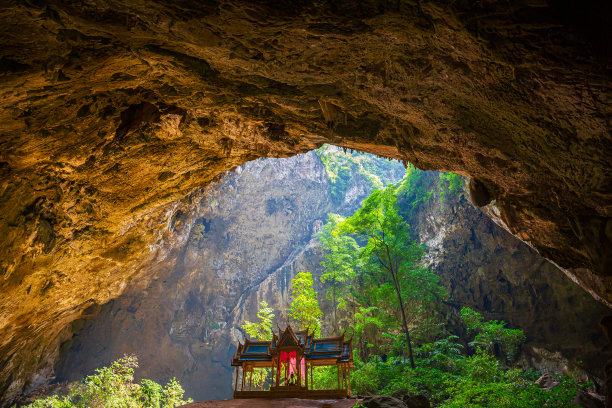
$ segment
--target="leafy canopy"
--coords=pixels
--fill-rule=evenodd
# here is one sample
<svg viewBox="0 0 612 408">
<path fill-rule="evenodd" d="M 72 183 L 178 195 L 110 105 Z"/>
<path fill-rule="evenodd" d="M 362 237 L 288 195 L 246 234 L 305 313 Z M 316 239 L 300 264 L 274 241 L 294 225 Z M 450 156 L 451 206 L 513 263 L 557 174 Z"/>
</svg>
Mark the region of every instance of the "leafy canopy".
<svg viewBox="0 0 612 408">
<path fill-rule="evenodd" d="M 272 323 L 275 316 L 274 312 L 265 301 L 261 301 L 257 316 L 260 322 L 255 322 L 245 321 L 242 327 L 245 331 L 252 339 L 261 340 L 272 340 Z"/>
<path fill-rule="evenodd" d="M 348 235 L 338 234 L 337 227 L 345 220 L 342 216 L 335 214 L 328 214 L 328 221 L 324 226 L 322 231 L 317 235 L 320 247 L 325 251 L 324 259 L 321 264 L 325 271 L 320 278 L 322 283 L 327 283 L 327 298 L 333 301 L 334 312 L 336 308 L 343 310 L 347 308 L 347 297 L 349 290 L 347 283 L 351 281 L 355 276 L 359 267 L 359 256 L 360 248 L 355 239 Z"/>
<path fill-rule="evenodd" d="M 360 254 L 364 261 L 366 272 L 380 283 L 378 287 L 385 289 L 394 289 L 393 275 L 397 275 L 397 285 L 403 300 L 415 303 L 405 305 L 415 313 L 421 311 L 432 302 L 441 300 L 446 296 L 444 288 L 439 285 L 439 278 L 433 272 L 422 266 L 421 261 L 425 253 L 425 247 L 412 238 L 409 225 L 398 212 L 397 200 L 397 189 L 392 186 L 382 190 L 376 190 L 365 201 L 362 208 L 338 227 L 345 233 L 354 235 L 365 244 Z"/>
<path fill-rule="evenodd" d="M 292 281 L 292 301 L 288 315 L 299 323 L 301 330 L 309 329 L 313 331 L 317 334 L 320 334 L 322 312 L 319 307 L 317 299 L 317 293 L 314 291 L 312 274 L 308 272 L 301 272 L 296 275 Z"/>
</svg>

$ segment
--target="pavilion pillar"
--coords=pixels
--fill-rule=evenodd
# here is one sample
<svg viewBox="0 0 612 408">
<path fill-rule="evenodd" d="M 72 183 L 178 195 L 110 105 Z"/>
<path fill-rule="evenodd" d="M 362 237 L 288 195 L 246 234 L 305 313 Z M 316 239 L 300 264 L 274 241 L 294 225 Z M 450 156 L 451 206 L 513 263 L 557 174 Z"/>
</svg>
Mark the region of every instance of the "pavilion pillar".
<svg viewBox="0 0 612 408">
<path fill-rule="evenodd" d="M 349 390 L 348 389 L 348 368 L 345 367 L 344 370 L 344 375 L 345 389 Z"/>
<path fill-rule="evenodd" d="M 313 390 L 314 388 L 314 384 L 313 373 L 314 367 L 311 363 L 310 370 L 311 382 L 311 386 Z"/>
<path fill-rule="evenodd" d="M 348 370 L 345 366 L 344 373 L 344 377 L 345 389 L 349 390 L 348 389 Z"/>
<path fill-rule="evenodd" d="M 234 391 L 238 391 L 237 387 L 239 372 L 239 366 L 236 366 L 235 383 Z"/>
<path fill-rule="evenodd" d="M 351 388 L 350 373 L 351 372 L 350 367 L 347 370 L 348 385 L 347 390 L 348 388 L 348 393 L 350 396 L 351 392 Z"/>
<path fill-rule="evenodd" d="M 308 387 L 308 365 L 305 359 L 305 385 L 306 389 L 310 389 Z"/>
<path fill-rule="evenodd" d="M 296 364 L 297 376 L 297 380 L 296 385 L 298 385 L 301 387 L 302 384 L 301 379 L 301 358 L 298 358 L 296 352 Z"/>
<path fill-rule="evenodd" d="M 254 368 L 251 368 L 249 372 L 250 372 L 249 381 L 249 391 L 252 391 L 252 383 Z"/>
<path fill-rule="evenodd" d="M 245 368 L 243 364 L 242 369 L 242 377 L 241 386 L 241 390 L 244 391 L 245 383 Z"/>
</svg>

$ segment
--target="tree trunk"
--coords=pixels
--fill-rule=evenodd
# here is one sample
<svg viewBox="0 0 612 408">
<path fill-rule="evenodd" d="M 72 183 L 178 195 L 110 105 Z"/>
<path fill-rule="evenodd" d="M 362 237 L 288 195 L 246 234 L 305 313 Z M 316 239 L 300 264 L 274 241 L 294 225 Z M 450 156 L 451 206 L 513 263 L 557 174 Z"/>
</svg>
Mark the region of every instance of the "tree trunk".
<svg viewBox="0 0 612 408">
<path fill-rule="evenodd" d="M 415 368 L 413 353 L 410 336 L 405 313 L 403 301 L 399 284 L 397 280 L 396 272 L 394 269 L 390 254 L 389 249 L 387 245 L 385 245 L 386 251 L 387 259 L 389 263 L 388 270 L 390 272 L 394 285 L 398 299 L 402 318 L 402 322 L 408 345 L 410 362 L 413 369 Z"/>
<path fill-rule="evenodd" d="M 332 288 L 333 306 L 333 328 L 335 332 L 333 335 L 337 335 L 339 330 L 338 331 L 339 328 L 337 320 L 337 315 L 336 294 L 336 290 L 335 286 Z M 335 284 L 336 286 L 336 281 L 334 279 L 334 286 Z"/>
<path fill-rule="evenodd" d="M 400 292 L 396 290 L 397 292 L 398 297 L 400 305 L 403 327 L 405 332 L 406 338 L 408 345 L 410 362 L 413 369 L 415 368 L 415 365 L 413 356 L 413 352 L 411 344 L 411 341 L 406 318 L 404 309 L 402 297 Z"/>
</svg>

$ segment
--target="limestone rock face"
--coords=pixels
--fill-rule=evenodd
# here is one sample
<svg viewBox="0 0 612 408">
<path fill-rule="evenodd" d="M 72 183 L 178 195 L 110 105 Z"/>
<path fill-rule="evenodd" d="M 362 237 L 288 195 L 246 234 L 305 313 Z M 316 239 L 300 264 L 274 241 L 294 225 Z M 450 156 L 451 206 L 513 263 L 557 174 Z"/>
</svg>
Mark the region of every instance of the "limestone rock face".
<svg viewBox="0 0 612 408">
<path fill-rule="evenodd" d="M 321 256 L 308 256 L 315 233 L 319 231 L 329 212 L 351 214 L 372 191 L 372 187 L 362 174 L 353 174 L 343 200 L 333 201 L 330 189 L 330 182 L 323 163 L 314 151 L 288 159 L 268 159 L 249 162 L 221 180 L 181 201 L 174 209 L 167 226 L 172 232 L 164 242 L 159 242 L 161 253 L 168 253 L 165 257 L 151 263 L 141 277 L 120 296 L 101 307 L 98 315 L 72 323 L 73 337 L 62 344 L 59 358 L 55 367 L 56 381 L 77 380 L 124 354 L 137 354 L 140 364 L 138 375 L 160 381 L 176 376 L 185 388 L 188 395 L 196 400 L 231 398 L 233 371 L 229 365 L 239 340 L 244 341 L 240 327 L 245 320 L 255 320 L 259 302 L 266 299 L 277 311 L 277 323 L 285 323 L 291 280 L 298 271 L 319 271 Z M 383 180 L 387 182 L 400 180 L 404 173 L 404 167 L 398 162 Z"/>
<path fill-rule="evenodd" d="M 612 358 L 612 346 L 602 330 L 600 320 L 611 313 L 607 307 L 593 300 L 589 294 L 575 286 L 561 271 L 522 242 L 494 223 L 479 209 L 470 204 L 467 191 L 460 195 L 444 194 L 441 200 L 437 174 L 433 171 L 423 177 L 421 188 L 437 191 L 429 202 L 419 204 L 406 218 L 421 242 L 428 246 L 427 262 L 441 278 L 441 284 L 448 289 L 452 306 L 459 309 L 464 305 L 478 310 L 487 319 L 504 320 L 513 326 L 524 330 L 527 338 L 523 352 L 524 364 L 534 368 L 560 372 L 568 368 L 582 367 L 592 377 L 603 381 L 605 360 Z M 409 203 L 401 202 L 403 208 Z"/>
<path fill-rule="evenodd" d="M 117 297 L 161 260 L 174 255 L 161 243 L 169 239 L 172 216 L 179 203 L 226 171 L 257 157 L 288 157 L 329 142 L 413 162 L 420 168 L 450 170 L 478 179 L 495 200 L 499 223 L 564 269 L 576 282 L 608 305 L 612 302 L 612 232 L 610 98 L 608 2 L 549 1 L 425 2 L 349 1 L 337 2 L 287 1 L 113 1 L 6 0 L 0 8 L 0 390 L 9 397 L 46 379 L 59 343 L 70 337 L 72 321 L 97 313 L 99 306 Z"/>
</svg>

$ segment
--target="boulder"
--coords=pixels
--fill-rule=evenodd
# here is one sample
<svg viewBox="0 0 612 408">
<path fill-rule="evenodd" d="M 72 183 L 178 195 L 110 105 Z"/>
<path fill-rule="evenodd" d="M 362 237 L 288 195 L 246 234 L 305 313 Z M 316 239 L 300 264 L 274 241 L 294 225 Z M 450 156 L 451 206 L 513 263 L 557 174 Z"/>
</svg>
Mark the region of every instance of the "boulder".
<svg viewBox="0 0 612 408">
<path fill-rule="evenodd" d="M 409 408 L 401 399 L 388 395 L 377 395 L 373 396 L 365 397 L 361 403 L 361 405 L 367 408 Z"/>
<path fill-rule="evenodd" d="M 594 392 L 585 390 L 579 390 L 574 400 L 574 403 L 581 407 L 586 408 L 605 408 L 605 397 Z"/>
<path fill-rule="evenodd" d="M 430 402 L 425 396 L 421 395 L 411 395 L 409 391 L 405 390 L 401 390 L 393 393 L 392 397 L 402 400 L 408 408 L 430 408 L 431 406 Z"/>
<path fill-rule="evenodd" d="M 580 407 L 589 408 L 604 408 L 605 404 L 605 397 L 591 390 L 582 390 L 582 389 L 577 392 L 573 402 Z M 534 383 L 544 390 L 550 390 L 559 385 L 559 381 L 555 379 L 553 375 L 549 373 L 545 373 Z"/>
<path fill-rule="evenodd" d="M 543 389 L 549 390 L 557 386 L 559 383 L 554 377 L 553 375 L 549 373 L 545 373 L 537 380 L 536 380 L 535 384 L 539 387 Z"/>
<path fill-rule="evenodd" d="M 405 403 L 408 408 L 428 408 L 432 407 L 430 402 L 425 396 L 421 395 L 408 395 L 403 398 L 403 402 Z"/>
</svg>

